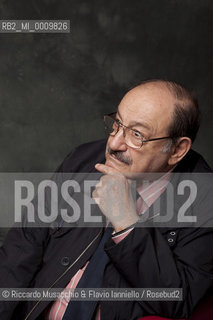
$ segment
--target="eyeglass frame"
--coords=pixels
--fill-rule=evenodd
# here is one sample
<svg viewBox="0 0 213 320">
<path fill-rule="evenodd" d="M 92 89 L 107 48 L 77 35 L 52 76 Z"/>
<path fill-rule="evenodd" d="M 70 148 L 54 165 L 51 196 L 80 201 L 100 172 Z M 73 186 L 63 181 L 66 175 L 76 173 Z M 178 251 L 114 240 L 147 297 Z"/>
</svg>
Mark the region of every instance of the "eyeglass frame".
<svg viewBox="0 0 213 320">
<path fill-rule="evenodd" d="M 122 124 L 119 120 L 113 118 L 113 115 L 116 115 L 117 112 L 113 112 L 111 113 L 104 115 L 104 124 L 105 122 L 105 117 L 108 117 L 115 121 L 118 125 L 118 128 L 114 135 L 113 135 L 109 133 L 109 135 L 114 136 L 118 133 L 120 128 L 122 127 L 123 129 L 123 135 L 125 139 L 125 129 L 127 129 L 137 133 L 140 133 L 142 137 L 141 131 L 136 130 Z M 136 147 L 130 146 L 126 143 L 128 146 L 134 149 L 140 149 L 143 145 L 143 143 L 165 139 L 172 139 L 172 137 L 170 136 L 165 136 L 167 137 L 150 138 L 152 139 L 143 140 L 143 137 L 141 141 L 141 145 L 140 147 Z"/>
</svg>

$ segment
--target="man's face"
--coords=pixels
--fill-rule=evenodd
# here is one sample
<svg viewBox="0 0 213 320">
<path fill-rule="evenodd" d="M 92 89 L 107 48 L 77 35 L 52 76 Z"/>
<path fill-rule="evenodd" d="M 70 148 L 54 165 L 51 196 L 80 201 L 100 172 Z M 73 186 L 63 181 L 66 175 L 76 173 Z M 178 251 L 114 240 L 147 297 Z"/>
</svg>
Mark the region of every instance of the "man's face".
<svg viewBox="0 0 213 320">
<path fill-rule="evenodd" d="M 143 86 L 134 88 L 125 95 L 118 107 L 116 118 L 123 124 L 142 133 L 145 139 L 148 139 L 167 136 L 168 134 L 167 130 L 172 120 L 172 116 L 174 105 L 174 99 L 168 90 L 159 84 L 147 84 Z M 170 152 L 166 153 L 162 152 L 162 148 L 168 143 L 168 140 L 151 141 L 143 144 L 143 146 L 139 149 L 134 149 L 126 145 L 122 127 L 120 128 L 118 133 L 114 136 L 109 136 L 106 148 L 106 160 L 105 164 L 115 169 L 130 178 L 135 177 L 135 173 L 156 172 L 165 172 L 169 170 L 168 160 L 170 157 Z"/>
</svg>

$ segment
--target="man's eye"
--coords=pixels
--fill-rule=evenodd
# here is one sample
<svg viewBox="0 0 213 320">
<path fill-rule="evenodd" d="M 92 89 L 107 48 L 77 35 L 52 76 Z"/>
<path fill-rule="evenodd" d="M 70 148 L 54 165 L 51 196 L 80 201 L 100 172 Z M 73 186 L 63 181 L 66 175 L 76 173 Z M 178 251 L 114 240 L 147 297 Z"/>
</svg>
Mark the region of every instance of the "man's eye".
<svg viewBox="0 0 213 320">
<path fill-rule="evenodd" d="M 132 131 L 132 135 L 133 133 L 134 138 L 141 139 L 142 139 L 142 134 L 140 132 L 136 131 Z"/>
</svg>

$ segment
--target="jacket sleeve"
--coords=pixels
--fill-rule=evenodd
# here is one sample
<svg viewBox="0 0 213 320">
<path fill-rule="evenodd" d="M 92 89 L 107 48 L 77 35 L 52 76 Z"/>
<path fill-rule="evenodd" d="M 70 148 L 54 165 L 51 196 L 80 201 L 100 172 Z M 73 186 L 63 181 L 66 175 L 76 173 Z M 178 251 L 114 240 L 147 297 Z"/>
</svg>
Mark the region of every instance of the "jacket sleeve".
<svg viewBox="0 0 213 320">
<path fill-rule="evenodd" d="M 48 238 L 48 230 L 45 228 L 40 229 L 36 228 L 12 228 L 8 233 L 3 246 L 0 249 L 0 288 L 27 288 L 29 285 L 35 274 L 39 269 L 42 262 L 43 250 L 44 252 L 45 244 Z M 11 319 L 11 316 L 15 308 L 19 301 L 0 301 L 0 316 L 1 320 Z"/>
<path fill-rule="evenodd" d="M 127 237 L 117 244 L 110 240 L 107 244 L 106 251 L 112 262 L 120 274 L 132 288 L 183 288 L 183 297 L 182 301 L 145 301 L 140 302 L 142 310 L 147 314 L 156 314 L 167 317 L 172 317 L 186 318 L 190 316 L 195 306 L 213 284 L 213 252 L 211 244 L 213 243 L 213 232 L 212 228 L 198 228 L 194 229 L 190 228 L 180 229 L 176 247 L 172 250 L 163 234 L 156 228 L 136 228 L 131 231 Z"/>
</svg>

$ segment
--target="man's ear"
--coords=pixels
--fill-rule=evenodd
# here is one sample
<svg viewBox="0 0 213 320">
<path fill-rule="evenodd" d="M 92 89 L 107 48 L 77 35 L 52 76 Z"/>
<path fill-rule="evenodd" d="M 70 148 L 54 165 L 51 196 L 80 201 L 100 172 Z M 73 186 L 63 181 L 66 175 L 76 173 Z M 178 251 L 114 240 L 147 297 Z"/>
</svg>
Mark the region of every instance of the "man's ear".
<svg viewBox="0 0 213 320">
<path fill-rule="evenodd" d="M 190 149 L 192 144 L 191 139 L 188 137 L 182 137 L 178 139 L 174 146 L 173 146 L 171 151 L 171 155 L 168 161 L 168 164 L 172 166 L 176 165 L 178 162 L 182 160 L 182 159 L 187 153 Z"/>
</svg>

